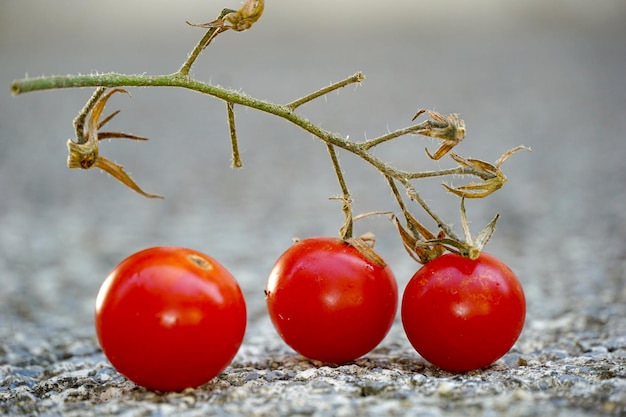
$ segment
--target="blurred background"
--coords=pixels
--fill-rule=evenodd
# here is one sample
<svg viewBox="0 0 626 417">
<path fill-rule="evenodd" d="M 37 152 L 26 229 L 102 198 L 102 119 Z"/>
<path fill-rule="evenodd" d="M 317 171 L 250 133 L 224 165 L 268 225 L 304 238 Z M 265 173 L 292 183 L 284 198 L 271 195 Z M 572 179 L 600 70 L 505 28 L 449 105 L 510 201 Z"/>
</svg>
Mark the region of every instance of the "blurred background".
<svg viewBox="0 0 626 417">
<path fill-rule="evenodd" d="M 465 141 L 455 149 L 462 155 L 494 162 L 504 151 L 523 143 L 534 152 L 517 154 L 502 167 L 510 182 L 487 200 L 467 202 L 467 210 L 475 233 L 498 212 L 503 216 L 487 250 L 501 257 L 516 271 L 528 292 L 529 324 L 570 311 L 626 300 L 624 285 L 626 241 L 626 142 L 626 3 L 622 1 L 438 1 L 392 0 L 384 2 L 268 0 L 263 18 L 248 32 L 222 34 L 203 54 L 191 70 L 195 78 L 239 90 L 257 98 L 284 104 L 361 70 L 368 78 L 359 86 L 350 86 L 299 108 L 299 112 L 322 127 L 359 141 L 410 125 L 412 116 L 421 108 L 462 115 L 468 129 Z M 211 22 L 223 7 L 239 8 L 237 0 L 121 1 L 96 2 L 3 0 L 0 4 L 0 262 L 0 336 L 5 340 L 29 329 L 70 329 L 70 334 L 92 337 L 92 307 L 101 281 L 118 262 L 135 251 L 154 245 L 181 245 L 196 248 L 220 260 L 238 278 L 247 297 L 251 325 L 265 317 L 263 291 L 272 264 L 296 236 L 336 235 L 343 220 L 339 202 L 327 200 L 340 193 L 323 143 L 285 121 L 238 106 L 236 116 L 244 169 L 230 169 L 230 147 L 224 104 L 212 98 L 176 88 L 131 89 L 132 98 L 116 94 L 106 109 L 123 111 L 107 127 L 151 138 L 149 142 L 114 141 L 101 143 L 101 154 L 123 166 L 146 191 L 165 195 L 165 200 L 145 200 L 102 172 L 68 170 L 66 140 L 73 136 L 72 121 L 93 90 L 46 91 L 11 97 L 8 86 L 15 79 L 30 76 L 100 72 L 166 74 L 175 72 L 204 32 L 184 22 Z M 397 209 L 384 180 L 372 167 L 342 151 L 340 156 L 357 212 Z M 424 146 L 434 151 L 439 145 L 426 138 L 411 135 L 375 149 L 376 155 L 399 168 L 417 171 L 454 166 L 448 157 L 434 163 L 424 155 Z M 401 290 L 418 266 L 407 257 L 390 222 L 383 215 L 358 222 L 356 232 L 374 231 L 378 237 L 377 249 L 394 268 Z M 437 180 L 415 183 L 430 204 L 459 229 L 458 198 L 445 193 Z M 455 177 L 449 181 L 458 186 L 469 180 Z M 428 223 L 416 205 L 413 211 Z"/>
</svg>

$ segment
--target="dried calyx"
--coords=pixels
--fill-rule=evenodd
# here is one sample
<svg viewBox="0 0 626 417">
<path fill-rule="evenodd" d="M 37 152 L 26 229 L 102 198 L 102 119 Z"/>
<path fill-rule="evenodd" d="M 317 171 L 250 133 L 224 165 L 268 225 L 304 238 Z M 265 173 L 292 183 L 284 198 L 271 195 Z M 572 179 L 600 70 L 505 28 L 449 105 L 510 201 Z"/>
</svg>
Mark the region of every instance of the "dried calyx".
<svg viewBox="0 0 626 417">
<path fill-rule="evenodd" d="M 483 174 L 479 175 L 484 181 L 464 185 L 456 187 L 452 187 L 444 183 L 443 185 L 447 190 L 456 195 L 463 198 L 483 198 L 500 189 L 507 182 L 507 177 L 502 173 L 501 166 L 511 155 L 521 150 L 531 151 L 530 147 L 518 146 L 506 152 L 496 161 L 495 165 L 480 160 L 474 159 L 464 158 L 454 153 L 450 153 L 450 157 L 463 167 L 472 168 Z"/>
<path fill-rule="evenodd" d="M 422 129 L 418 130 L 416 133 L 438 139 L 441 143 L 440 147 L 433 156 L 426 148 L 425 153 L 433 160 L 438 160 L 446 154 L 464 139 L 466 132 L 464 121 L 455 113 L 445 116 L 437 112 L 424 109 L 420 109 L 411 119 L 414 120 L 424 113 L 428 114 L 432 120 L 427 121 L 427 125 Z"/>
<path fill-rule="evenodd" d="M 69 153 L 67 163 L 69 168 L 89 169 L 95 167 L 108 173 L 125 185 L 142 195 L 151 198 L 162 198 L 162 196 L 148 193 L 142 190 L 124 170 L 122 166 L 114 163 L 99 154 L 99 141 L 103 139 L 121 138 L 135 140 L 147 140 L 147 138 L 121 132 L 100 132 L 99 130 L 116 115 L 120 112 L 118 110 L 100 121 L 100 117 L 108 100 L 114 93 L 121 92 L 128 94 L 126 90 L 119 88 L 112 89 L 105 93 L 106 88 L 99 88 L 75 121 L 75 125 L 77 129 L 77 136 L 76 141 L 68 140 L 67 145 Z M 84 119 L 89 112 L 89 118 L 87 129 L 83 130 Z"/>
<path fill-rule="evenodd" d="M 431 159 L 438 159 L 447 153 L 462 168 L 470 168 L 475 176 L 483 181 L 453 187 L 447 184 L 442 184 L 447 190 L 461 198 L 460 216 L 464 237 L 460 238 L 452 234 L 450 227 L 444 224 L 437 218 L 433 217 L 438 223 L 439 230 L 436 235 L 416 219 L 407 209 L 402 200 L 393 181 L 387 178 L 405 219 L 404 226 L 397 216 L 392 215 L 391 219 L 399 233 L 405 249 L 414 260 L 420 263 L 425 264 L 442 255 L 447 251 L 472 259 L 477 259 L 485 245 L 494 233 L 499 215 L 495 216 L 481 231 L 474 239 L 471 235 L 465 209 L 465 198 L 484 198 L 501 188 L 508 181 L 501 169 L 502 164 L 515 153 L 521 150 L 531 151 L 529 147 L 519 146 L 506 152 L 493 164 L 476 159 L 464 158 L 455 153 L 449 151 L 464 138 L 465 130 L 464 123 L 455 114 L 445 117 L 437 113 L 421 110 L 414 118 L 426 111 L 433 120 L 433 126 L 423 132 L 418 133 L 437 138 L 442 141 L 442 145 L 433 156 L 426 150 Z"/>
<path fill-rule="evenodd" d="M 249 29 L 259 20 L 263 13 L 264 9 L 264 0 L 247 0 L 239 10 L 225 9 L 221 13 L 220 17 L 208 23 L 198 24 L 187 22 L 189 25 L 204 28 L 215 28 L 216 30 L 212 37 L 216 36 L 220 33 L 229 29 L 240 32 Z M 209 40 L 205 46 L 211 41 Z"/>
</svg>

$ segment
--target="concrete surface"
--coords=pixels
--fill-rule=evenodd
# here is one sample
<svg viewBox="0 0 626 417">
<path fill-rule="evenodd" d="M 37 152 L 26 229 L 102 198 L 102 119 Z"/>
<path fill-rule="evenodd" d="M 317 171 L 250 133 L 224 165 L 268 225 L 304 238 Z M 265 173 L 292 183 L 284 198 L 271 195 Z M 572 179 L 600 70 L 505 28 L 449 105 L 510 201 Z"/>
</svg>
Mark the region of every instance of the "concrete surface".
<svg viewBox="0 0 626 417">
<path fill-rule="evenodd" d="M 3 1 L 0 6 L 0 174 L 0 414 L 13 415 L 78 416 L 388 415 L 533 416 L 626 415 L 626 144 L 626 52 L 623 2 L 500 2 L 485 0 L 470 3 L 394 1 L 384 3 L 268 1 L 265 16 L 249 33 L 227 33 L 200 58 L 193 71 L 195 77 L 242 90 L 256 97 L 284 103 L 361 70 L 368 78 L 360 87 L 350 87 L 301 108 L 300 112 L 327 128 L 360 140 L 408 125 L 418 108 L 461 113 L 469 132 L 458 153 L 493 161 L 508 148 L 521 144 L 533 147 L 533 154 L 518 154 L 503 166 L 510 182 L 488 200 L 467 203 L 474 230 L 500 211 L 502 220 L 487 250 L 502 258 L 517 272 L 527 292 L 528 316 L 524 332 L 512 351 L 490 368 L 462 375 L 444 373 L 426 363 L 409 347 L 398 320 L 387 338 L 369 356 L 336 368 L 306 361 L 285 347 L 272 328 L 265 311 L 263 291 L 269 269 L 294 236 L 334 235 L 342 222 L 338 203 L 326 199 L 339 193 L 323 145 L 295 127 L 252 110 L 238 109 L 237 118 L 244 168 L 232 171 L 223 102 L 176 89 L 132 89 L 133 98 L 113 97 L 110 109 L 123 109 L 110 127 L 150 137 L 149 143 L 105 142 L 100 152 L 125 166 L 147 191 L 165 194 L 165 201 L 145 200 L 99 172 L 67 170 L 65 141 L 72 135 L 72 120 L 92 92 L 84 90 L 45 92 L 10 97 L 9 82 L 25 75 L 101 72 L 170 73 L 177 69 L 202 32 L 183 23 L 209 21 L 223 7 L 237 7 L 234 1 L 126 2 L 83 3 Z M 241 351 L 225 373 L 201 388 L 168 394 L 151 393 L 125 380 L 113 370 L 100 351 L 93 330 L 93 304 L 101 281 L 120 260 L 136 250 L 159 244 L 186 245 L 203 251 L 222 261 L 240 281 L 249 307 L 248 331 Z M 383 180 L 372 168 L 348 154 L 340 153 L 358 212 L 396 209 Z M 383 217 L 358 223 L 358 231 L 372 230 L 378 235 L 377 249 L 393 267 L 402 290 L 417 266 L 406 256 L 392 227 Z M 422 137 L 408 137 L 377 151 L 377 155 L 401 167 L 420 169 L 449 166 L 448 159 L 434 164 L 424 158 L 423 146 L 437 146 Z M 458 225 L 458 200 L 444 193 L 437 181 L 417 184 L 440 214 Z"/>
</svg>

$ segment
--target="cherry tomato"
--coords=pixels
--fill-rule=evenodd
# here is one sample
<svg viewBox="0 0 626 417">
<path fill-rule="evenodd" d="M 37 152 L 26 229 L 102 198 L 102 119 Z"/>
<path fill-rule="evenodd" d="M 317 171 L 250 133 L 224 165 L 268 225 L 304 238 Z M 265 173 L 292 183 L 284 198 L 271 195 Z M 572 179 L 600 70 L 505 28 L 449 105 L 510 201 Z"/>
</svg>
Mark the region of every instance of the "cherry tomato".
<svg viewBox="0 0 626 417">
<path fill-rule="evenodd" d="M 207 382 L 220 373 L 233 359 L 242 342 L 246 325 L 246 306 L 240 287 L 233 276 L 215 260 L 197 251 L 176 247 L 154 247 L 136 253 L 125 259 L 111 272 L 102 285 L 96 299 L 95 323 L 98 339 L 105 355 L 119 372 L 139 385 L 158 391 L 178 391 L 188 387 L 195 387 Z"/>
<path fill-rule="evenodd" d="M 525 319 L 526 307 L 523 289 L 515 274 L 503 263 L 492 255 L 482 253 L 477 260 L 471 260 L 455 254 L 446 254 L 428 263 L 418 270 L 408 283 L 403 295 L 401 310 L 402 322 L 409 341 L 423 358 L 442 369 L 454 372 L 462 372 L 486 367 L 508 352 L 520 335 Z"/>
<path fill-rule="evenodd" d="M 316 237 L 297 242 L 280 256 L 272 270 L 267 284 L 266 299 L 269 315 L 278 333 L 289 346 L 302 355 L 311 359 L 333 363 L 344 363 L 355 359 L 369 352 L 380 343 L 391 327 L 397 310 L 398 298 L 397 284 L 390 267 L 378 264 L 366 258 L 356 248 L 337 239 L 328 237 Z"/>
</svg>

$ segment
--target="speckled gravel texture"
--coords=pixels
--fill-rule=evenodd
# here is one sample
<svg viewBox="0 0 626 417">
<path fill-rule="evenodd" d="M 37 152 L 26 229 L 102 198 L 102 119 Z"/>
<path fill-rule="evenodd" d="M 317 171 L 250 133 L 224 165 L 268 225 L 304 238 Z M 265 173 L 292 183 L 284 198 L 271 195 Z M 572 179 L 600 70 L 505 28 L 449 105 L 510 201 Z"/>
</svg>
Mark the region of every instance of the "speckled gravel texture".
<svg viewBox="0 0 626 417">
<path fill-rule="evenodd" d="M 461 114 L 469 132 L 458 150 L 460 154 L 495 161 L 505 150 L 523 143 L 534 152 L 517 154 L 503 166 L 510 182 L 487 200 L 466 203 L 475 231 L 498 211 L 502 216 L 496 234 L 486 249 L 514 268 L 525 288 L 529 310 L 524 331 L 512 351 L 489 368 L 460 375 L 443 372 L 424 362 L 408 344 L 398 317 L 388 337 L 371 354 L 340 367 L 306 361 L 285 346 L 274 331 L 265 311 L 263 291 L 270 267 L 295 236 L 334 235 L 342 220 L 339 203 L 327 200 L 339 191 L 323 144 L 284 121 L 238 107 L 237 119 L 244 169 L 229 169 L 229 142 L 223 102 L 179 89 L 132 89 L 132 98 L 114 96 L 108 108 L 123 110 L 110 127 L 150 137 L 149 143 L 104 142 L 101 153 L 126 167 L 147 191 L 165 194 L 163 202 L 141 198 L 100 172 L 67 170 L 65 141 L 73 135 L 72 120 L 92 92 L 85 90 L 34 93 L 11 98 L 8 84 L 26 75 L 102 72 L 171 73 L 177 69 L 202 32 L 183 21 L 209 22 L 222 7 L 237 7 L 235 0 L 158 2 L 151 1 L 86 3 L 2 1 L 0 11 L 0 179 L 0 415 L 82 416 L 487 416 L 549 416 L 626 415 L 626 32 L 624 2 L 516 1 L 437 2 L 391 1 L 386 3 L 268 0 L 264 18 L 248 33 L 225 33 L 197 62 L 192 75 L 281 104 L 361 70 L 368 79 L 302 107 L 299 111 L 322 126 L 361 141 L 407 125 L 420 107 Z M 139 249 L 161 244 L 190 246 L 216 257 L 234 273 L 245 292 L 249 314 L 247 334 L 240 352 L 223 374 L 200 388 L 166 394 L 147 391 L 122 378 L 104 358 L 93 332 L 93 305 L 101 281 L 120 260 Z M 358 211 L 397 210 L 382 177 L 361 160 L 339 152 Z M 404 252 L 390 223 L 383 216 L 360 221 L 356 231 L 372 231 L 378 236 L 377 249 L 394 269 L 401 291 L 417 267 Z M 401 168 L 426 170 L 452 165 L 447 158 L 435 163 L 426 160 L 423 148 L 437 145 L 422 137 L 406 137 L 378 149 L 375 154 Z M 444 192 L 436 180 L 416 185 L 442 216 L 459 226 L 458 199 Z"/>
</svg>

